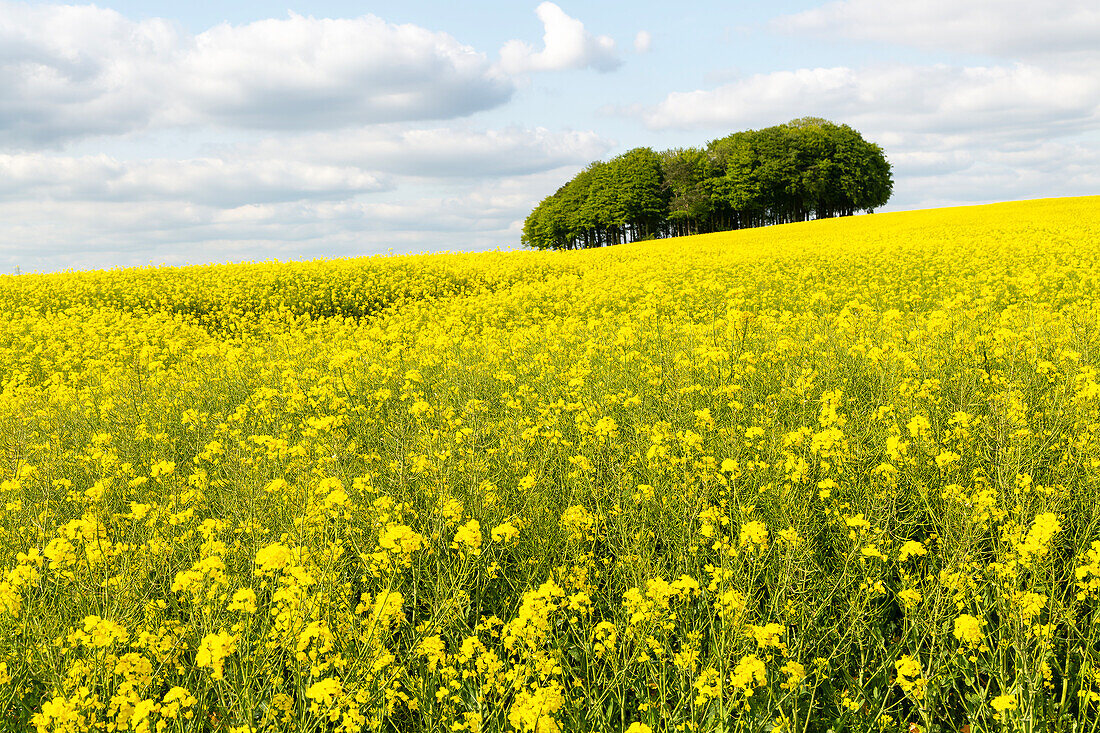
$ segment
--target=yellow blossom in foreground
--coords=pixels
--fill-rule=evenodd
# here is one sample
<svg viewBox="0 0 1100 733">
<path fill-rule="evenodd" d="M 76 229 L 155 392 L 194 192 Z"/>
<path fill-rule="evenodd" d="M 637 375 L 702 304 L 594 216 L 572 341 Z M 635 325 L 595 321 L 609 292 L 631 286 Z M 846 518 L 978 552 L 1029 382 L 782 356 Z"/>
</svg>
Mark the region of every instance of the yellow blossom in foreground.
<svg viewBox="0 0 1100 733">
<path fill-rule="evenodd" d="M 37 733 L 80 733 L 84 730 L 85 718 L 80 708 L 79 701 L 58 696 L 44 703 L 40 712 L 35 715 L 32 721 L 36 728 Z"/>
<path fill-rule="evenodd" d="M 735 619 L 746 609 L 746 601 L 743 595 L 735 589 L 730 589 L 723 592 L 718 599 L 718 615 L 724 619 Z"/>
<path fill-rule="evenodd" d="M 972 648 L 976 648 L 982 643 L 983 639 L 982 627 L 983 623 L 975 617 L 964 613 L 957 618 L 954 623 L 953 635 L 962 643 Z"/>
<path fill-rule="evenodd" d="M 335 703 L 343 691 L 342 685 L 338 679 L 330 677 L 314 683 L 306 690 L 306 697 L 311 701 L 311 711 L 315 713 L 328 711 Z"/>
<path fill-rule="evenodd" d="M 271 573 L 276 572 L 284 568 L 291 561 L 291 549 L 279 543 L 272 543 L 258 551 L 255 558 L 255 563 L 258 570 L 262 573 Z"/>
<path fill-rule="evenodd" d="M 150 475 L 155 478 L 171 475 L 175 470 L 176 466 L 174 462 L 162 460 L 152 464 L 150 471 Z"/>
<path fill-rule="evenodd" d="M 1034 562 L 1043 558 L 1049 553 L 1051 539 L 1062 529 L 1058 516 L 1052 513 L 1044 513 L 1036 516 L 1032 526 L 1021 544 L 1017 548 L 1021 564 L 1029 568 Z"/>
<path fill-rule="evenodd" d="M 788 677 L 781 685 L 781 687 L 788 690 L 795 690 L 807 676 L 805 666 L 794 660 L 788 660 L 779 670 Z"/>
<path fill-rule="evenodd" d="M 510 523 L 504 523 L 492 529 L 490 534 L 492 541 L 506 544 L 514 540 L 518 536 L 519 531 L 515 526 Z"/>
<path fill-rule="evenodd" d="M 1100 595 L 1100 541 L 1093 541 L 1089 550 L 1084 553 L 1084 559 L 1088 562 L 1075 568 L 1075 575 L 1078 591 L 1077 596 L 1079 600 L 1084 600 L 1086 597 Z"/>
<path fill-rule="evenodd" d="M 411 563 L 412 555 L 425 544 L 425 537 L 406 525 L 400 524 L 391 524 L 384 529 L 379 538 L 378 544 L 382 551 L 386 553 L 401 567 L 408 567 Z"/>
<path fill-rule="evenodd" d="M 792 547 L 801 544 L 804 540 L 797 530 L 792 527 L 780 531 L 779 534 L 781 540 L 787 545 Z"/>
<path fill-rule="evenodd" d="M 869 529 L 871 525 L 864 517 L 863 513 L 859 513 L 853 516 L 849 516 L 845 518 L 845 525 L 854 530 L 864 530 Z"/>
<path fill-rule="evenodd" d="M 772 647 L 783 648 L 781 637 L 785 630 L 782 625 L 774 623 L 769 623 L 763 626 L 757 626 L 750 624 L 746 626 L 745 631 L 746 635 L 755 640 L 758 647 Z"/>
<path fill-rule="evenodd" d="M 904 542 L 899 550 L 898 561 L 903 563 L 912 557 L 927 555 L 927 549 L 923 543 L 912 540 Z"/>
<path fill-rule="evenodd" d="M 190 719 L 193 714 L 191 710 L 197 703 L 196 698 L 186 689 L 176 685 L 165 694 L 160 706 L 160 713 L 164 718 L 173 719 L 181 718 Z"/>
<path fill-rule="evenodd" d="M 418 650 L 419 655 L 425 658 L 428 665 L 429 670 L 434 672 L 446 659 L 445 646 L 444 641 L 438 636 L 424 637 L 419 643 Z"/>
<path fill-rule="evenodd" d="M 768 543 L 768 531 L 766 525 L 762 522 L 756 520 L 742 524 L 739 537 L 739 543 L 740 547 L 766 548 Z"/>
<path fill-rule="evenodd" d="M 707 701 L 718 697 L 721 693 L 722 681 L 719 672 L 713 668 L 706 668 L 700 672 L 693 684 L 693 686 L 697 693 L 694 701 L 696 705 L 704 705 Z"/>
<path fill-rule="evenodd" d="M 591 536 L 596 525 L 596 519 L 583 505 L 575 505 L 567 508 L 561 517 L 561 524 L 571 538 L 575 540 L 582 540 Z"/>
<path fill-rule="evenodd" d="M 618 638 L 618 631 L 614 623 L 606 621 L 601 621 L 596 626 L 594 630 L 594 641 L 593 646 L 597 656 L 602 658 L 606 653 L 615 651 L 616 645 Z"/>
<path fill-rule="evenodd" d="M 926 682 L 923 678 L 923 670 L 918 660 L 908 655 L 904 655 L 894 664 L 897 675 L 897 684 L 905 693 L 918 700 L 924 698 Z"/>
<path fill-rule="evenodd" d="M 753 688 L 767 684 L 766 668 L 764 662 L 754 655 L 749 655 L 741 658 L 732 673 L 730 679 L 731 686 L 744 691 L 746 696 L 752 696 Z"/>
<path fill-rule="evenodd" d="M 1021 622 L 1028 624 L 1040 614 L 1046 605 L 1048 599 L 1046 595 L 1028 591 L 1024 592 L 1015 592 L 1013 600 Z"/>
<path fill-rule="evenodd" d="M 196 664 L 200 667 L 210 668 L 211 672 L 211 677 L 216 680 L 222 679 L 224 674 L 224 664 L 226 657 L 235 651 L 237 643 L 237 635 L 221 632 L 204 636 L 199 646 L 196 657 Z"/>
<path fill-rule="evenodd" d="M 377 634 L 388 631 L 393 624 L 398 624 L 406 620 L 403 611 L 404 599 L 401 593 L 394 591 L 388 591 L 379 594 L 374 603 L 371 616 L 372 631 Z"/>
<path fill-rule="evenodd" d="M 84 632 L 88 637 L 91 646 L 101 648 L 108 647 L 116 643 L 124 643 L 128 640 L 129 635 L 125 628 L 110 619 L 104 619 L 93 615 L 85 618 L 83 625 Z"/>
<path fill-rule="evenodd" d="M 255 613 L 257 609 L 257 597 L 255 591 L 249 588 L 242 588 L 235 592 L 228 607 L 232 611 L 237 611 L 250 614 Z"/>
<path fill-rule="evenodd" d="M 553 715 L 559 711 L 565 701 L 561 686 L 554 681 L 547 685 L 530 689 L 524 688 L 517 692 L 508 714 L 508 722 L 517 730 L 526 733 L 557 733 L 561 730 Z"/>
<path fill-rule="evenodd" d="M 453 549 L 457 549 L 474 554 L 479 554 L 482 543 L 482 537 L 478 520 L 471 520 L 457 529 L 452 546 Z"/>
<path fill-rule="evenodd" d="M 576 731 L 691 733 L 728 726 L 797 733 L 822 722 L 881 733 L 971 729 L 1087 731 L 1100 711 L 1100 656 L 1094 633 L 1100 590 L 1100 530 L 1092 515 L 1100 469 L 1100 197 L 843 217 L 574 252 L 491 252 L 0 276 L 0 508 L 0 728 L 47 733 L 254 733 L 282 731 L 441 733 Z M 731 175 L 748 160 L 735 137 L 701 150 L 701 163 Z M 579 210 L 571 202 L 540 226 L 572 226 Z M 585 172 L 593 192 L 621 161 Z"/>
</svg>

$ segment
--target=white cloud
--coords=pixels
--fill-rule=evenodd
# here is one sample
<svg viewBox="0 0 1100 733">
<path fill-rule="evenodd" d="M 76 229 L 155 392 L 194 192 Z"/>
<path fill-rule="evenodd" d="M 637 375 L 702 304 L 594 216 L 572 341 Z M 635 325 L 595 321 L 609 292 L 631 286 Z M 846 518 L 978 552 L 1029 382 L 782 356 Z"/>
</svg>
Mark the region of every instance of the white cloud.
<svg viewBox="0 0 1100 733">
<path fill-rule="evenodd" d="M 446 34 L 410 25 L 393 25 L 371 15 L 350 19 L 319 19 L 294 15 L 236 26 L 223 24 L 194 36 L 163 19 L 132 21 L 114 11 L 93 6 L 31 5 L 0 1 L 0 144 L 46 144 L 88 135 L 128 133 L 154 127 L 206 125 L 272 129 L 330 129 L 347 125 L 459 117 L 504 103 L 515 88 L 483 55 Z"/>
<path fill-rule="evenodd" d="M 1063 196 L 1090 195 L 1100 191 L 1100 144 L 1040 142 L 1017 149 L 914 153 L 891 156 L 895 166 L 895 185 L 894 208 L 913 208 Z M 945 156 L 944 163 L 937 165 L 936 156 Z"/>
<path fill-rule="evenodd" d="M 615 41 L 606 35 L 592 36 L 585 28 L 581 21 L 568 15 L 552 2 L 542 2 L 535 11 L 544 27 L 543 50 L 537 51 L 528 43 L 518 40 L 510 40 L 500 50 L 500 66 L 508 74 L 520 74 L 535 71 L 593 68 L 600 71 L 610 71 L 621 66 L 621 61 L 616 52 Z"/>
<path fill-rule="evenodd" d="M 634 41 L 634 48 L 637 53 L 646 53 L 651 50 L 652 42 L 652 36 L 647 30 L 641 30 L 636 35 Z"/>
<path fill-rule="evenodd" d="M 267 19 L 241 26 L 219 25 L 197 36 L 180 70 L 185 78 L 184 93 L 200 116 L 222 123 L 251 127 L 300 129 L 403 120 L 450 118 L 493 107 L 507 100 L 512 90 L 511 82 L 493 72 L 485 56 L 444 33 L 433 32 L 413 25 L 393 25 L 371 15 L 353 19 L 318 19 L 291 14 L 286 20 Z"/>
<path fill-rule="evenodd" d="M 53 201 L 174 201 L 224 208 L 231 208 L 251 203 L 349 197 L 388 189 L 390 185 L 385 178 L 350 166 L 323 165 L 276 159 L 234 160 L 207 158 L 180 160 L 165 159 L 121 161 L 105 155 L 74 157 L 25 153 L 10 155 L 0 154 L 0 200 Z"/>
<path fill-rule="evenodd" d="M 910 149 L 897 152 L 890 151 L 889 158 L 895 171 L 903 171 L 906 176 L 913 177 L 932 175 L 940 175 L 965 170 L 974 165 L 976 154 L 970 150 L 946 147 L 941 145 L 941 149 Z"/>
<path fill-rule="evenodd" d="M 1012 57 L 1086 52 L 1094 56 L 1100 51 L 1100 6 L 1093 0 L 964 0 L 889 0 L 838 0 L 798 13 L 776 19 L 772 25 L 779 30 L 820 34 L 824 36 L 876 41 L 957 52 L 970 52 Z"/>
<path fill-rule="evenodd" d="M 769 125 L 809 114 L 846 122 L 871 135 L 915 133 L 954 134 L 983 139 L 1013 137 L 1029 134 L 1074 134 L 1100 125 L 1100 79 L 1095 74 L 1051 71 L 1030 64 L 986 67 L 916 66 L 876 67 L 858 70 L 845 67 L 803 69 L 755 75 L 709 90 L 672 93 L 655 106 L 639 110 L 643 119 L 650 128 L 724 128 L 732 130 Z"/>
<path fill-rule="evenodd" d="M 479 250 L 516 245 L 520 224 L 536 201 L 577 171 L 577 165 L 533 175 L 491 180 L 450 196 L 414 191 L 396 201 L 365 199 L 278 201 L 223 208 L 213 205 L 159 201 L 5 201 L 0 197 L 0 241 L 7 243 L 0 250 L 0 272 L 11 272 L 18 265 L 24 272 L 166 263 L 176 264 L 305 257 L 338 257 L 433 250 Z"/>
<path fill-rule="evenodd" d="M 572 164 L 583 164 L 608 152 L 614 144 L 590 131 L 571 131 L 555 132 L 542 128 L 527 129 L 512 126 L 502 129 L 476 130 L 459 128 L 395 129 L 390 126 L 297 136 L 292 138 L 272 137 L 247 150 L 247 155 L 259 157 L 277 156 L 337 164 L 348 164 L 399 175 L 441 177 L 460 177 L 511 176 L 528 174 Z"/>
<path fill-rule="evenodd" d="M 66 137 L 89 134 L 125 132 L 145 127 L 158 108 L 158 86 L 169 79 L 162 79 L 164 66 L 176 55 L 182 43 L 181 33 L 169 22 L 157 19 L 134 24 L 113 11 L 90 6 L 35 6 L 19 3 L 0 2 L 0 143 L 7 141 L 47 142 Z"/>
<path fill-rule="evenodd" d="M 276 134 L 258 142 L 206 147 L 202 156 L 180 159 L 115 157 L 102 154 L 79 156 L 40 152 L 0 153 L 0 271 L 18 266 L 26 271 L 168 262 L 174 263 L 298 256 L 351 256 L 388 250 L 469 249 L 516 244 L 519 224 L 536 202 L 589 161 L 604 154 L 613 144 L 591 132 L 517 128 L 479 130 L 462 127 L 415 129 L 386 125 L 328 133 Z"/>
<path fill-rule="evenodd" d="M 718 133 L 767 126 L 810 114 L 850 124 L 869 139 L 882 145 L 894 168 L 895 187 L 891 208 L 907 208 L 1051 196 L 1093 194 L 1100 189 L 1100 141 L 1088 137 L 1100 127 L 1100 76 L 1068 68 L 1061 70 L 1025 63 L 1002 66 L 960 67 L 950 65 L 811 68 L 749 76 L 712 89 L 668 94 L 658 105 L 630 110 L 652 128 L 706 129 Z"/>
<path fill-rule="evenodd" d="M 346 200 L 362 194 L 393 190 L 399 178 L 440 183 L 448 179 L 527 176 L 566 166 L 581 166 L 607 152 L 613 144 L 591 132 L 553 132 L 543 128 L 530 129 L 474 130 L 457 128 L 401 129 L 387 126 L 326 133 L 271 137 L 257 143 L 210 149 L 204 157 L 181 159 L 120 159 L 106 155 L 71 156 L 33 152 L 0 154 L 0 201 L 177 201 L 229 210 L 246 205 L 307 200 Z"/>
</svg>

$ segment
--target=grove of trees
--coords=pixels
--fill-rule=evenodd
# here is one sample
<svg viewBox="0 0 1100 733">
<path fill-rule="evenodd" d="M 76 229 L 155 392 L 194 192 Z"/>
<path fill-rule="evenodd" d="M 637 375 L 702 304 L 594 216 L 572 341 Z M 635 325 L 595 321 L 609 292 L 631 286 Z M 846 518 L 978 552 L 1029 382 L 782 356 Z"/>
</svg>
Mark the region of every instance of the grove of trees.
<svg viewBox="0 0 1100 733">
<path fill-rule="evenodd" d="M 542 202 L 526 217 L 521 242 L 534 249 L 582 249 L 639 240 L 710 232 L 849 215 L 883 206 L 893 191 L 891 168 L 880 147 L 867 141 L 854 129 L 818 118 L 801 118 L 779 126 L 735 133 L 708 143 L 705 148 L 683 148 L 657 152 L 649 148 L 635 148 L 607 162 L 595 161 Z"/>
</svg>

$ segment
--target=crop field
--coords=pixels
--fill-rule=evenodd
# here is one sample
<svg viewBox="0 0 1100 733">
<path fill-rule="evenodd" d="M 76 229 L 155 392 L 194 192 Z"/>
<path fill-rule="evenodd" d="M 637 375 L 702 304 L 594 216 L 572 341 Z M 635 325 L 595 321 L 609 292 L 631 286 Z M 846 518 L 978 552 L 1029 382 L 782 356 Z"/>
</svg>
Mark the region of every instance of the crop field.
<svg viewBox="0 0 1100 733">
<path fill-rule="evenodd" d="M 1100 197 L 851 217 L 575 252 L 505 252 L 0 276 L 0 727 L 20 731 L 318 731 L 611 731 L 625 733 L 699 731 L 1096 732 L 1100 713 Z"/>
</svg>

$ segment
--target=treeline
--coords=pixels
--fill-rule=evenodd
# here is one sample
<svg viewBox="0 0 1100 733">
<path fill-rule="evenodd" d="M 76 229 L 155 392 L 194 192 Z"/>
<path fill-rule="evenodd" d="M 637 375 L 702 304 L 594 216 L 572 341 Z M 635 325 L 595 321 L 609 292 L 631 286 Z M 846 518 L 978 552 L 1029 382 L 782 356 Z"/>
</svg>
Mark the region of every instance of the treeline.
<svg viewBox="0 0 1100 733">
<path fill-rule="evenodd" d="M 892 192 L 891 168 L 879 146 L 869 142 L 851 127 L 816 118 L 803 118 L 773 127 L 735 133 L 708 143 L 705 148 L 688 148 L 656 152 L 649 148 L 636 148 L 607 162 L 594 162 L 539 204 L 526 219 L 521 243 L 536 249 L 582 249 L 645 239 L 703 233 L 848 215 L 861 211 L 870 211 L 886 203 Z"/>
</svg>

